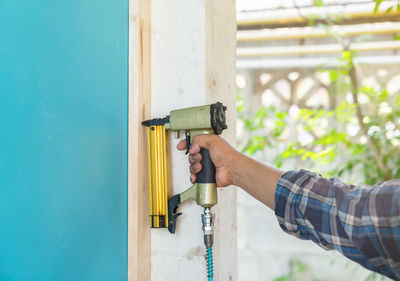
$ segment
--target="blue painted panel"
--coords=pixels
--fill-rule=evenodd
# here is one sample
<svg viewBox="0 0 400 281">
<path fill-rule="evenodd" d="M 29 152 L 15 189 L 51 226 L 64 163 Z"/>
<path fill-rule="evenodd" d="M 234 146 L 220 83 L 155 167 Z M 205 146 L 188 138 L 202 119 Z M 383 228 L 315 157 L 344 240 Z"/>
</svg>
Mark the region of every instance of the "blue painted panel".
<svg viewBox="0 0 400 281">
<path fill-rule="evenodd" d="M 0 280 L 32 281 L 91 280 L 126 280 L 127 270 L 127 158 L 128 0 L 26 0 L 22 1 L 0 0 Z"/>
</svg>

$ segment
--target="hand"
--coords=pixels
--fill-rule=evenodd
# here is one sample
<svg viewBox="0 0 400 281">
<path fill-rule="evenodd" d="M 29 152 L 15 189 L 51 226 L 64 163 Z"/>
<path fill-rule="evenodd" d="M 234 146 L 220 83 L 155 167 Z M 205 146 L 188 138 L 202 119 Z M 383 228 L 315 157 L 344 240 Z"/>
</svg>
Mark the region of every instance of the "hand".
<svg viewBox="0 0 400 281">
<path fill-rule="evenodd" d="M 225 141 L 216 135 L 198 135 L 193 138 L 192 146 L 189 151 L 189 157 L 191 177 L 189 178 L 193 184 L 196 179 L 196 174 L 202 169 L 200 149 L 204 148 L 209 150 L 210 157 L 216 168 L 216 182 L 218 187 L 222 187 L 230 185 L 235 185 L 240 187 L 254 197 L 272 209 L 274 209 L 275 188 L 283 172 L 269 166 L 256 161 L 238 152 L 234 149 Z M 177 147 L 180 150 L 186 150 L 186 141 L 182 140 Z"/>
<path fill-rule="evenodd" d="M 232 175 L 232 163 L 234 163 L 234 158 L 238 153 L 224 140 L 216 135 L 198 135 L 193 138 L 192 146 L 189 151 L 189 155 L 190 169 L 191 174 L 190 179 L 193 184 L 196 179 L 196 174 L 200 172 L 202 168 L 201 161 L 202 157 L 200 153 L 200 149 L 204 148 L 209 150 L 210 157 L 216 168 L 216 182 L 218 187 L 224 187 L 233 184 Z M 180 150 L 186 150 L 186 141 L 182 140 L 176 147 Z"/>
</svg>

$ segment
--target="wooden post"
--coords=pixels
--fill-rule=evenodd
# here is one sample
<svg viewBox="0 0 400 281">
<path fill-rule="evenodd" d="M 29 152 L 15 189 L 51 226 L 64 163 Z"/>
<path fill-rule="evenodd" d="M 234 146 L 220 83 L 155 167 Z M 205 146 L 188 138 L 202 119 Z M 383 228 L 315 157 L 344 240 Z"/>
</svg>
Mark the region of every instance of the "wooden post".
<svg viewBox="0 0 400 281">
<path fill-rule="evenodd" d="M 205 104 L 220 101 L 228 106 L 228 122 L 229 130 L 222 135 L 234 145 L 235 137 L 235 46 L 236 40 L 235 9 L 234 0 L 213 1 L 209 0 L 177 0 L 173 1 L 153 0 L 152 5 L 146 0 L 130 0 L 130 37 L 129 118 L 129 230 L 128 281 L 197 280 L 206 280 L 203 237 L 201 226 L 201 214 L 204 209 L 191 202 L 181 205 L 182 215 L 179 219 L 176 234 L 172 235 L 165 229 L 149 229 L 148 224 L 148 196 L 146 186 L 146 164 L 144 131 L 140 123 L 145 118 L 164 117 L 173 109 Z M 219 204 L 213 208 L 217 216 L 215 239 L 215 247 L 216 281 L 236 280 L 236 190 L 232 187 L 219 191 Z M 188 157 L 174 148 L 179 140 L 170 138 L 170 146 L 172 193 L 179 193 L 190 187 Z M 151 241 L 151 260 L 150 257 L 150 239 Z"/>
<path fill-rule="evenodd" d="M 144 131 L 141 124 L 142 121 L 150 117 L 151 71 L 151 0 L 129 0 L 129 105 L 128 176 L 128 281 L 150 281 L 150 232 L 148 216 L 148 194 L 146 186 L 146 159 L 145 148 L 146 144 Z"/>
<path fill-rule="evenodd" d="M 151 106 L 152 118 L 163 117 L 173 109 L 182 108 L 221 101 L 228 106 L 228 130 L 221 136 L 235 145 L 235 98 L 236 94 L 235 77 L 235 48 L 236 42 L 235 5 L 233 0 L 177 0 L 171 1 L 153 0 L 152 17 L 152 99 Z M 164 229 L 151 229 L 151 280 L 156 281 L 206 280 L 206 266 L 204 256 L 205 251 L 201 221 L 202 208 L 192 201 L 184 203 L 179 210 L 184 214 L 178 218 L 177 233 L 173 235 Z M 236 191 L 234 186 L 218 190 L 218 204 L 212 209 L 216 216 L 216 227 L 214 253 L 215 267 L 215 280 L 222 281 L 237 280 L 236 271 L 237 266 L 236 219 Z M 170 143 L 172 194 L 180 193 L 191 186 L 189 179 L 189 163 L 186 155 L 175 148 L 178 140 L 171 138 Z"/>
<path fill-rule="evenodd" d="M 211 0 L 206 1 L 206 35 L 205 39 L 206 57 L 206 97 L 207 103 L 221 101 L 228 107 L 227 116 L 228 129 L 222 136 L 234 146 L 236 145 L 236 58 L 235 54 L 236 50 L 236 17 L 235 0 L 229 0 L 219 1 Z M 215 245 L 214 249 L 215 255 L 215 279 L 221 281 L 237 280 L 237 193 L 234 187 L 222 188 L 218 190 L 218 204 L 213 208 L 216 214 L 215 235 Z"/>
</svg>

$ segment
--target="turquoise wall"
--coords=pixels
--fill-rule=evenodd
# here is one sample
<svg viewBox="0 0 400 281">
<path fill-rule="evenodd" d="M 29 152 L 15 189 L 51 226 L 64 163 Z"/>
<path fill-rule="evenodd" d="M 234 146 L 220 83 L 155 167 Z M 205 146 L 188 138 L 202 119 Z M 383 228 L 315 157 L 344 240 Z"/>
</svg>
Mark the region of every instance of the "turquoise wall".
<svg viewBox="0 0 400 281">
<path fill-rule="evenodd" d="M 127 141 L 128 59 L 128 0 L 26 0 L 22 1 L 0 0 L 0 280 L 32 281 L 93 280 L 126 280 L 127 272 Z"/>
</svg>

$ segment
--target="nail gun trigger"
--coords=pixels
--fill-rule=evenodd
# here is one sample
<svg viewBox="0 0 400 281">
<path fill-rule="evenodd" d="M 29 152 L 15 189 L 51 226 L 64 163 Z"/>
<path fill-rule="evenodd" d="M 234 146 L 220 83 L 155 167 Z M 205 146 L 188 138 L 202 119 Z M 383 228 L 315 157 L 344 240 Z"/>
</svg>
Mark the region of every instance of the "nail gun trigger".
<svg viewBox="0 0 400 281">
<path fill-rule="evenodd" d="M 189 153 L 189 150 L 191 146 L 190 138 L 190 134 L 187 132 L 185 132 L 185 136 L 187 149 L 185 153 L 185 155 Z"/>
</svg>

